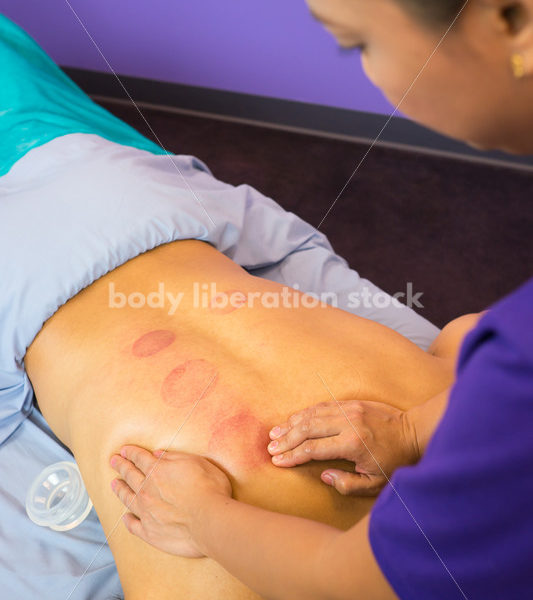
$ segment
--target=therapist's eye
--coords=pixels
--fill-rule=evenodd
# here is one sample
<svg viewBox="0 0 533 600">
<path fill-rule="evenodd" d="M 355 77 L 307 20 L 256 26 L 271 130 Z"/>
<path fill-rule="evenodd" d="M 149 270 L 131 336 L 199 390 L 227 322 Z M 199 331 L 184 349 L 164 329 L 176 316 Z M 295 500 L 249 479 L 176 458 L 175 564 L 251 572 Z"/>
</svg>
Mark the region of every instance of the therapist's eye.
<svg viewBox="0 0 533 600">
<path fill-rule="evenodd" d="M 339 51 L 343 53 L 351 53 L 357 50 L 361 52 L 359 53 L 364 53 L 366 49 L 366 44 L 365 44 L 361 42 L 356 44 L 350 45 L 339 45 Z"/>
</svg>

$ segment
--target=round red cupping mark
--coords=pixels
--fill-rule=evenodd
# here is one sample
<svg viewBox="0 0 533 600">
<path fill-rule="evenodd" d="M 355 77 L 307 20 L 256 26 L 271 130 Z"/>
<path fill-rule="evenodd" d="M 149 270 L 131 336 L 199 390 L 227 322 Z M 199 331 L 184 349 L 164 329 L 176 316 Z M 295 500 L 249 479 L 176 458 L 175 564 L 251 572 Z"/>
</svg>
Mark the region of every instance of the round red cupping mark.
<svg viewBox="0 0 533 600">
<path fill-rule="evenodd" d="M 213 427 L 208 447 L 208 451 L 223 462 L 229 461 L 240 468 L 253 469 L 263 465 L 270 464 L 270 456 L 267 450 L 267 446 L 269 442 L 268 429 L 265 424 L 252 413 L 250 409 L 246 408 L 237 413 L 216 423 Z"/>
<path fill-rule="evenodd" d="M 208 395 L 212 393 L 216 385 L 218 378 L 218 371 L 216 367 L 207 360 L 199 359 L 186 361 L 186 362 L 178 366 L 170 372 L 163 382 L 161 389 L 161 396 L 164 403 L 175 408 L 192 408 L 195 404 L 204 400 Z"/>
<path fill-rule="evenodd" d="M 147 333 L 142 336 L 135 341 L 132 347 L 132 354 L 137 357 L 142 358 L 154 355 L 169 346 L 174 342 L 176 336 L 172 331 L 166 330 L 155 330 Z"/>
<path fill-rule="evenodd" d="M 247 295 L 243 292 L 239 290 L 228 290 L 215 295 L 211 300 L 210 308 L 213 313 L 223 315 L 231 313 L 245 305 L 247 301 Z"/>
</svg>

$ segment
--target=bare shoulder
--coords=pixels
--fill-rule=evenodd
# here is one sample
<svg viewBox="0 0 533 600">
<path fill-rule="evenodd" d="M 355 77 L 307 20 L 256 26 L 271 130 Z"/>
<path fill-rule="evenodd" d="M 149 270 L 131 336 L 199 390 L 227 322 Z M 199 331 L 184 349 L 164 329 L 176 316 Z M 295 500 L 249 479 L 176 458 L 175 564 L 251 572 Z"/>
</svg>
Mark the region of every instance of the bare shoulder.
<svg viewBox="0 0 533 600">
<path fill-rule="evenodd" d="M 479 321 L 486 312 L 472 313 L 461 316 L 453 320 L 444 327 L 439 335 L 434 341 L 428 350 L 429 354 L 445 359 L 449 359 L 456 362 L 460 348 L 465 337 L 470 331 L 476 327 Z"/>
</svg>

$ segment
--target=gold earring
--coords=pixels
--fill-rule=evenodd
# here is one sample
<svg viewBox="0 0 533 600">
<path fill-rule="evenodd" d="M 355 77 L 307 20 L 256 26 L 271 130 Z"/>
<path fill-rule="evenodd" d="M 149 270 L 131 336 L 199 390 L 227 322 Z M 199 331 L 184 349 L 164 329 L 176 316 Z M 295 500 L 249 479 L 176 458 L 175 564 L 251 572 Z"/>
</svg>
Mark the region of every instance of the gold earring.
<svg viewBox="0 0 533 600">
<path fill-rule="evenodd" d="M 525 73 L 524 57 L 519 54 L 513 54 L 511 57 L 511 65 L 514 77 L 517 79 L 520 79 L 524 77 Z"/>
</svg>

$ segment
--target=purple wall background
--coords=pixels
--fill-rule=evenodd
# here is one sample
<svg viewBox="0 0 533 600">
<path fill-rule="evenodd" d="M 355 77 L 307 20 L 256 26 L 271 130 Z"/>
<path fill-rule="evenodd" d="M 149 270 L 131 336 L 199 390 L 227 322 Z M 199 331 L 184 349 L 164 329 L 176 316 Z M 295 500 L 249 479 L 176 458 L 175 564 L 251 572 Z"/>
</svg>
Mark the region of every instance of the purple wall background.
<svg viewBox="0 0 533 600">
<path fill-rule="evenodd" d="M 332 38 L 309 14 L 304 0 L 68 0 L 115 71 L 120 74 L 211 88 L 299 101 L 390 115 L 392 107 L 363 74 L 357 53 L 341 54 Z M 0 11 L 25 29 L 60 65 L 109 72 L 108 67 L 79 23 L 65 0 L 0 0 Z"/>
</svg>

